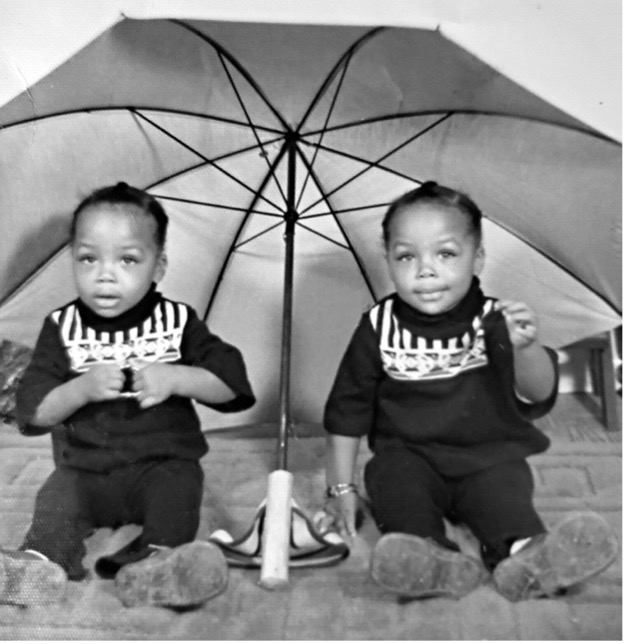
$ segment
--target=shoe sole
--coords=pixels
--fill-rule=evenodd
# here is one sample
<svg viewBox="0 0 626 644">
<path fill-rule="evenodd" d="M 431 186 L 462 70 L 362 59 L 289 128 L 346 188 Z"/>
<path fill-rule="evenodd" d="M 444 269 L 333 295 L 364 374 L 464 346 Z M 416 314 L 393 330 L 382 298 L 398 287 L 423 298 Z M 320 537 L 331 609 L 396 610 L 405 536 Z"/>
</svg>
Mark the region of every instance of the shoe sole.
<svg viewBox="0 0 626 644">
<path fill-rule="evenodd" d="M 442 596 L 460 598 L 475 589 L 485 580 L 486 572 L 480 561 L 462 553 L 449 550 L 435 543 L 410 534 L 398 533 L 387 533 L 381 537 L 374 547 L 370 563 L 370 574 L 373 580 L 384 589 L 407 598 L 422 598 Z"/>
<path fill-rule="evenodd" d="M 198 606 L 222 592 L 226 587 L 228 579 L 228 566 L 222 553 L 217 546 L 208 542 L 195 541 L 184 545 L 154 554 L 143 560 L 124 566 L 117 574 L 114 581 L 118 597 L 126 607 L 146 605 L 175 608 L 188 608 Z"/>
<path fill-rule="evenodd" d="M 581 513 L 565 518 L 551 531 L 547 534 L 543 542 L 526 550 L 522 550 L 501 562 L 495 569 L 493 577 L 496 587 L 500 593 L 512 601 L 516 601 L 536 597 L 555 596 L 570 587 L 588 580 L 606 569 L 617 558 L 619 547 L 618 542 L 609 524 L 601 517 L 593 513 Z"/>
<path fill-rule="evenodd" d="M 33 606 L 53 604 L 62 601 L 65 595 L 67 587 L 67 576 L 64 570 L 57 564 L 46 559 L 19 557 L 6 553 L 0 552 L 0 603 L 4 603 L 25 606 Z"/>
</svg>

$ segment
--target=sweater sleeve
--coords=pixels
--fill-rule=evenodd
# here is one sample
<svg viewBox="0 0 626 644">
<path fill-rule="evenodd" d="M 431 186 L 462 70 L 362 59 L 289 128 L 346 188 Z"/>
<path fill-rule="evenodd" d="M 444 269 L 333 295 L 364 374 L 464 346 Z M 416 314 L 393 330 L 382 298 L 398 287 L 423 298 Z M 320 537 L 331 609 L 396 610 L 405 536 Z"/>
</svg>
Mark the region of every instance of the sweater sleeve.
<svg viewBox="0 0 626 644">
<path fill-rule="evenodd" d="M 324 427 L 329 433 L 346 436 L 359 437 L 366 435 L 371 431 L 375 418 L 377 386 L 383 375 L 377 337 L 366 313 L 362 318 L 351 339 L 339 366 L 337 374 L 326 404 L 324 414 Z"/>
<path fill-rule="evenodd" d="M 529 420 L 533 420 L 541 417 L 547 414 L 555 405 L 558 394 L 559 379 L 558 362 L 558 357 L 556 352 L 552 348 L 544 347 L 550 358 L 555 375 L 553 388 L 550 394 L 545 400 L 537 402 L 529 402 L 522 399 L 515 392 L 515 399 L 517 408 L 522 416 Z"/>
<path fill-rule="evenodd" d="M 249 382 L 245 365 L 241 352 L 235 347 L 223 341 L 216 335 L 210 332 L 205 323 L 201 321 L 193 309 L 189 308 L 189 318 L 185 327 L 181 348 L 183 362 L 188 365 L 201 367 L 207 369 L 225 383 L 235 394 L 235 398 L 225 403 L 217 403 L 206 405 L 220 412 L 236 412 L 250 408 L 256 401 Z"/>
<path fill-rule="evenodd" d="M 505 394 L 517 412 L 525 419 L 531 421 L 547 414 L 553 407 L 557 399 L 559 382 L 558 359 L 556 352 L 548 347 L 544 347 L 549 355 L 555 375 L 553 388 L 550 394 L 545 400 L 537 402 L 530 402 L 522 400 L 515 391 L 515 382 L 513 350 L 504 319 L 500 311 L 494 311 L 487 316 L 484 322 L 486 337 L 487 351 L 500 376 L 500 383 L 504 390 Z"/>
<path fill-rule="evenodd" d="M 44 427 L 32 425 L 31 421 L 36 412 L 38 407 L 48 393 L 68 380 L 69 371 L 69 363 L 59 338 L 57 324 L 48 316 L 44 321 L 30 362 L 19 384 L 16 399 L 16 418 L 20 431 L 26 435 L 40 435 L 51 431 L 52 427 Z"/>
</svg>

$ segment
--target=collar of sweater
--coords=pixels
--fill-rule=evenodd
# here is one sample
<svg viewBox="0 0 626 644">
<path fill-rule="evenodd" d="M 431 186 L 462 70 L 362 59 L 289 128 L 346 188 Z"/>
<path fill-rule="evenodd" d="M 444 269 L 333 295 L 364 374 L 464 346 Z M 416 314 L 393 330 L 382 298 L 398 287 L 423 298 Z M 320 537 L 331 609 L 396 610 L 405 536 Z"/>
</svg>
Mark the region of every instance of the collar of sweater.
<svg viewBox="0 0 626 644">
<path fill-rule="evenodd" d="M 444 313 L 433 315 L 424 314 L 400 299 L 398 295 L 394 294 L 393 312 L 402 325 L 414 333 L 429 338 L 449 338 L 459 336 L 472 329 L 472 321 L 481 314 L 486 299 L 482 291 L 478 277 L 474 276 L 468 292 L 456 306 Z"/>
<path fill-rule="evenodd" d="M 113 318 L 105 318 L 98 315 L 83 302 L 79 299 L 76 303 L 83 323 L 97 331 L 110 332 L 126 330 L 136 326 L 148 318 L 152 313 L 155 307 L 162 298 L 160 293 L 156 289 L 156 283 L 152 283 L 150 289 L 142 299 L 132 308 L 120 315 Z"/>
</svg>

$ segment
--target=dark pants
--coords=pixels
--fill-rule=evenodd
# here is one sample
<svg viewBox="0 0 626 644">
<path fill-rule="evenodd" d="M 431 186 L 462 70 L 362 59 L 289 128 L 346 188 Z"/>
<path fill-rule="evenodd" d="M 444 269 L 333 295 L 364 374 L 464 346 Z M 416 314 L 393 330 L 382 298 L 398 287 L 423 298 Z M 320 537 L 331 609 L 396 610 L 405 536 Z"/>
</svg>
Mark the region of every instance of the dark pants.
<svg viewBox="0 0 626 644">
<path fill-rule="evenodd" d="M 381 451 L 367 463 L 365 471 L 365 485 L 371 501 L 372 514 L 381 532 L 402 532 L 433 539 L 447 548 L 458 550 L 458 546 L 446 536 L 444 517 L 452 522 L 465 524 L 479 540 L 484 563 L 491 569 L 509 554 L 510 545 L 516 540 L 545 532 L 545 528 L 532 503 L 534 486 L 531 469 L 525 460 L 509 461 L 463 477 L 447 478 L 437 473 L 423 457 L 408 450 L 399 447 Z"/>
<path fill-rule="evenodd" d="M 150 553 L 149 546 L 154 545 L 173 547 L 194 540 L 198 528 L 204 476 L 200 463 L 186 460 L 164 459 L 138 463 L 119 468 L 109 473 L 100 473 L 61 467 L 54 470 L 37 494 L 33 521 L 20 549 L 35 549 L 63 567 L 71 580 L 83 578 L 86 573 L 81 562 L 86 553 L 84 540 L 99 527 L 118 527 L 130 523 L 144 526 L 141 535 L 121 551 L 116 564 L 114 555 L 109 577 L 125 563 L 145 557 Z"/>
</svg>

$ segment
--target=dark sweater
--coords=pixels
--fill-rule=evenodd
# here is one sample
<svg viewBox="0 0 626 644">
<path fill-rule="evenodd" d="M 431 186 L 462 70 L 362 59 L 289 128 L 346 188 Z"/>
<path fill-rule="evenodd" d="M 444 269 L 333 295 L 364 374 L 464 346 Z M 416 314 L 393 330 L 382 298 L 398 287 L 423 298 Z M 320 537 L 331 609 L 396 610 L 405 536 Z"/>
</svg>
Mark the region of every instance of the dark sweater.
<svg viewBox="0 0 626 644">
<path fill-rule="evenodd" d="M 31 420 L 38 406 L 50 391 L 65 382 L 77 377 L 95 363 L 132 365 L 134 360 L 158 361 L 202 367 L 212 372 L 235 392 L 235 398 L 228 402 L 209 406 L 224 413 L 248 409 L 255 401 L 240 352 L 211 333 L 190 306 L 165 299 L 154 287 L 133 309 L 114 319 L 100 318 L 77 299 L 50 314 L 45 320 L 37 342 L 32 360 L 21 381 L 17 395 L 17 419 L 21 432 L 32 435 L 51 432 L 56 464 L 94 471 L 108 471 L 116 467 L 148 459 L 174 457 L 197 460 L 207 452 L 208 447 L 191 400 L 176 395 L 149 409 L 141 409 L 133 397 L 89 403 L 55 427 L 32 426 Z"/>
<path fill-rule="evenodd" d="M 502 313 L 494 310 L 495 299 L 484 297 L 476 277 L 468 294 L 453 310 L 437 316 L 424 315 L 407 305 L 394 294 L 382 300 L 362 317 L 342 360 L 326 405 L 324 420 L 326 430 L 333 434 L 357 437 L 367 435 L 370 448 L 375 452 L 401 444 L 423 455 L 437 471 L 446 476 L 462 476 L 503 461 L 524 458 L 547 449 L 550 440 L 529 421 L 549 412 L 556 400 L 558 379 L 556 353 L 548 349 L 555 371 L 555 386 L 547 400 L 537 403 L 526 403 L 519 399 L 514 390 L 513 350 Z"/>
</svg>

